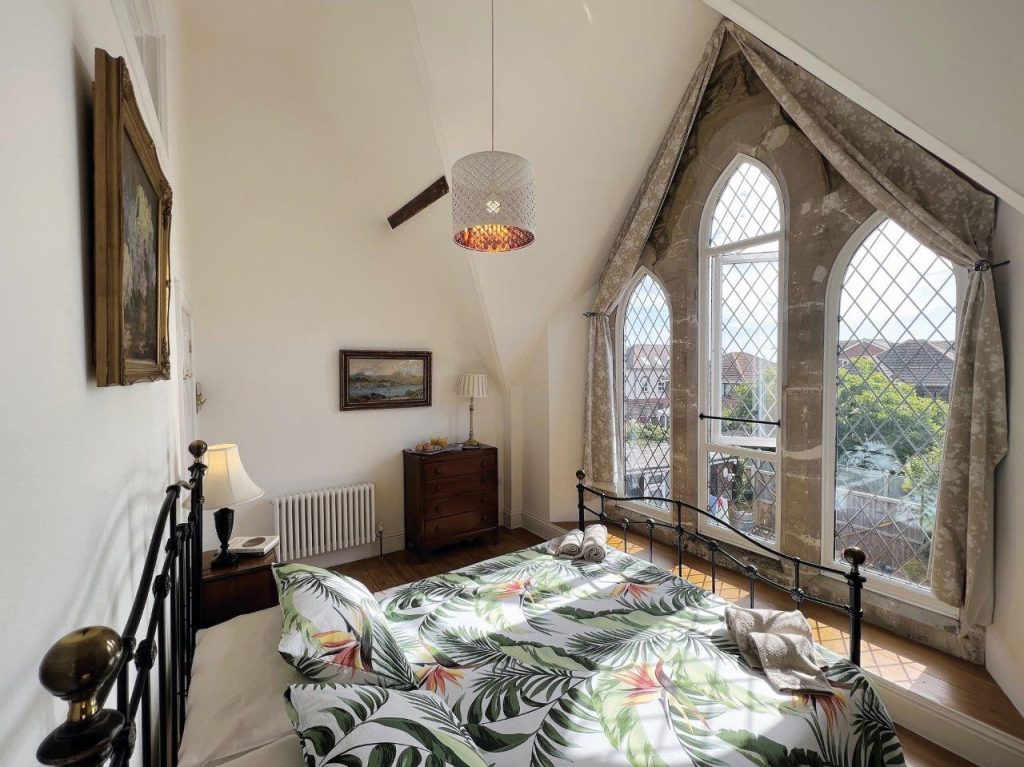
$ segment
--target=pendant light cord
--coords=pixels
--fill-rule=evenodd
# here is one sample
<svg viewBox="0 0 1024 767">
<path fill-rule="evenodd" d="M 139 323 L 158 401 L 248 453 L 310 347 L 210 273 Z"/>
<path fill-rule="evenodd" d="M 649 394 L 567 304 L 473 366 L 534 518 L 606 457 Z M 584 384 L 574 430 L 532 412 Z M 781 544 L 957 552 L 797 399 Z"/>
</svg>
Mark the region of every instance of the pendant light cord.
<svg viewBox="0 0 1024 767">
<path fill-rule="evenodd" d="M 491 0 L 491 150 L 493 153 L 495 146 L 495 51 L 494 38 L 495 34 L 494 27 L 494 0 Z"/>
</svg>

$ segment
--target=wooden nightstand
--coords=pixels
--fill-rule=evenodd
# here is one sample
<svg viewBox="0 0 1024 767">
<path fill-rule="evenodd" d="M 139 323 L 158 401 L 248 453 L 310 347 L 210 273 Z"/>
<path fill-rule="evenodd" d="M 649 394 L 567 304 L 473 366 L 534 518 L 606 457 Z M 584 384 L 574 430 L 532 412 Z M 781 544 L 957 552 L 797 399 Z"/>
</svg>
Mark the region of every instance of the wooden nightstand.
<svg viewBox="0 0 1024 767">
<path fill-rule="evenodd" d="M 277 591 L 270 566 L 276 561 L 277 549 L 262 557 L 241 556 L 236 566 L 212 570 L 209 564 L 218 551 L 203 551 L 201 619 L 201 626 L 205 628 L 228 620 L 236 616 L 272 607 L 278 603 Z"/>
</svg>

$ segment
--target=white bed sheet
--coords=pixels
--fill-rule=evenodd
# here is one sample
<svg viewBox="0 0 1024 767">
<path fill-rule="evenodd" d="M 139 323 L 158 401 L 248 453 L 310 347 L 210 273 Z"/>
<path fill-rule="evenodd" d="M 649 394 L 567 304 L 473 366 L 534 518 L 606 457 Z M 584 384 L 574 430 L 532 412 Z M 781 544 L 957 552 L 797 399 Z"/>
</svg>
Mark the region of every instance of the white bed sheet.
<svg viewBox="0 0 1024 767">
<path fill-rule="evenodd" d="M 277 651 L 281 629 L 281 609 L 273 608 L 241 616 L 198 633 L 184 734 L 179 752 L 179 764 L 183 767 L 303 767 L 301 747 L 284 708 L 284 693 L 289 684 L 308 681 L 281 658 Z"/>
</svg>

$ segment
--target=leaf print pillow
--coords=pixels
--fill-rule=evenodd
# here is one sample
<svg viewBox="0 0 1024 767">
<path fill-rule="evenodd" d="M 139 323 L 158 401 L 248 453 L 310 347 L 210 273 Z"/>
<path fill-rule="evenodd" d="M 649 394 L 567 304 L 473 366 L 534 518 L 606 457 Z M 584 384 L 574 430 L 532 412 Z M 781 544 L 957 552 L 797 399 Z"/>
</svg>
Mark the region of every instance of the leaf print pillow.
<svg viewBox="0 0 1024 767">
<path fill-rule="evenodd" d="M 432 693 L 424 691 L 404 691 L 364 685 L 308 684 L 291 686 L 285 691 L 286 709 L 301 743 L 307 767 L 322 767 L 326 765 L 396 767 L 419 765 L 423 767 L 488 767 L 478 748 L 444 701 Z"/>
<path fill-rule="evenodd" d="M 380 606 L 364 586 L 352 578 L 309 565 L 294 563 L 274 564 L 273 571 L 283 615 L 282 634 L 278 649 L 284 659 L 307 677 L 315 680 L 360 683 L 402 689 L 416 688 L 416 678 L 397 641 L 390 631 Z"/>
</svg>

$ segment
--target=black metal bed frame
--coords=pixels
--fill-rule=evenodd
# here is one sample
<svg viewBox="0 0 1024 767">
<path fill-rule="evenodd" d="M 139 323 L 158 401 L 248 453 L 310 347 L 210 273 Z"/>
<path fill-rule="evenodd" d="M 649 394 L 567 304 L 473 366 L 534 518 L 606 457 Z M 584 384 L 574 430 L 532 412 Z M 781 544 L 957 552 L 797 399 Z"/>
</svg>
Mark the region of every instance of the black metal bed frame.
<svg viewBox="0 0 1024 767">
<path fill-rule="evenodd" d="M 682 574 L 684 542 L 688 538 L 698 541 L 707 547 L 711 573 L 712 593 L 717 593 L 717 578 L 718 556 L 724 556 L 749 577 L 749 605 L 754 608 L 755 584 L 760 581 L 787 593 L 799 609 L 803 602 L 810 602 L 835 609 L 847 614 L 850 622 L 850 662 L 860 667 L 861 655 L 862 592 L 866 579 L 860 568 L 866 561 L 866 554 L 857 547 L 844 548 L 843 559 L 852 565 L 847 571 L 825 565 L 808 562 L 773 549 L 707 511 L 678 500 L 652 496 L 621 497 L 585 484 L 586 475 L 582 469 L 576 472 L 578 499 L 578 522 L 580 531 L 585 528 L 587 512 L 596 516 L 601 523 L 616 525 L 622 529 L 623 550 L 628 552 L 628 537 L 631 526 L 640 525 L 647 527 L 648 559 L 653 561 L 654 535 L 655 527 L 670 530 L 676 533 L 677 563 Z M 787 586 L 762 574 L 757 566 L 743 562 L 722 546 L 722 542 L 697 530 L 689 530 L 682 524 L 684 508 L 729 530 L 769 555 L 793 563 L 793 586 Z M 807 568 L 817 573 L 829 573 L 845 578 L 849 588 L 849 604 L 844 604 L 810 594 L 801 587 L 801 568 Z M 659 521 L 649 517 L 641 522 L 633 521 L 624 515 L 621 520 L 610 517 L 606 511 L 606 501 L 623 502 L 659 503 L 675 508 L 676 524 Z M 595 510 L 586 505 L 587 492 L 599 498 L 600 510 Z"/>
<path fill-rule="evenodd" d="M 119 633 L 107 627 L 91 627 L 72 632 L 53 645 L 40 666 L 40 679 L 51 693 L 69 702 L 68 719 L 47 736 L 36 753 L 41 764 L 83 767 L 109 763 L 113 767 L 126 767 L 135 750 L 138 731 L 142 766 L 176 767 L 184 720 L 201 605 L 203 478 L 207 468 L 202 460 L 208 445 L 199 439 L 188 447 L 194 460 L 188 471 L 190 479 L 167 486 L 147 552 L 142 574 L 124 629 Z M 179 523 L 177 509 L 183 492 L 191 493 L 187 518 Z M 157 669 L 156 694 L 158 717 L 154 727 L 152 669 Z M 104 709 L 102 705 L 113 688 L 116 692 L 116 708 Z M 139 632 L 148 605 L 151 609 L 140 640 Z M 166 553 L 158 573 L 157 566 L 161 548 Z"/>
</svg>

